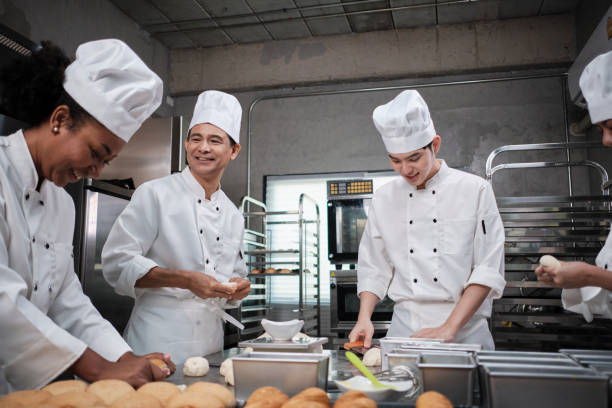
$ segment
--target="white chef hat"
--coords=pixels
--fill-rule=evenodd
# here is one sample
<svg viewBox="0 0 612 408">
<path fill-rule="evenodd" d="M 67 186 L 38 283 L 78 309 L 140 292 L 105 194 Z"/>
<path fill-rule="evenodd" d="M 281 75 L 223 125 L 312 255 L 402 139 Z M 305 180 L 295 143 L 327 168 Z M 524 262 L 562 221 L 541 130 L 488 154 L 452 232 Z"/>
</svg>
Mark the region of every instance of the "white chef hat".
<svg viewBox="0 0 612 408">
<path fill-rule="evenodd" d="M 116 39 L 103 39 L 82 44 L 77 48 L 75 61 L 67 67 L 65 72 L 64 89 L 76 102 L 114 134 L 127 142 L 143 123 L 160 105 L 163 92 L 163 81 L 123 42 Z"/>
<path fill-rule="evenodd" d="M 580 77 L 579 84 L 583 95 L 587 102 L 588 108 L 592 123 L 598 123 L 607 120 L 612 119 L 612 50 L 595 58 L 585 67 Z"/>
<path fill-rule="evenodd" d="M 402 92 L 389 102 L 376 108 L 373 113 L 373 120 L 376 128 L 381 135 L 386 148 L 389 153 L 407 153 L 427 146 L 433 139 L 436 134 L 427 105 L 419 93 L 414 90 L 407 90 Z"/>
<path fill-rule="evenodd" d="M 214 90 L 208 90 L 200 94 L 196 103 L 190 125 L 189 130 L 198 124 L 209 123 L 218 127 L 224 131 L 237 143 L 239 143 L 242 109 L 238 100 L 232 95 L 222 92 Z"/>
</svg>

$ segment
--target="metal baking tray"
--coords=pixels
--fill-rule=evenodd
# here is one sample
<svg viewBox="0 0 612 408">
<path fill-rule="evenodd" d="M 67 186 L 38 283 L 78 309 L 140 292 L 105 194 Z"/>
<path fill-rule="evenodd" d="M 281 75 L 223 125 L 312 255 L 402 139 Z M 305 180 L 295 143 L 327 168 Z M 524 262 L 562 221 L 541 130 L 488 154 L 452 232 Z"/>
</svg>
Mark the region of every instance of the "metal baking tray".
<svg viewBox="0 0 612 408">
<path fill-rule="evenodd" d="M 274 386 L 288 395 L 292 396 L 309 387 L 318 387 L 327 390 L 327 383 L 329 364 L 329 354 L 307 353 L 272 352 L 252 352 L 239 355 L 232 359 L 235 383 L 235 396 L 237 400 L 246 401 L 253 391 L 263 386 Z"/>
<path fill-rule="evenodd" d="M 548 358 L 561 355 L 567 357 L 564 353 L 550 352 L 537 352 L 515 351 L 505 351 L 487 350 L 477 351 L 477 356 L 488 356 L 511 357 L 517 357 L 524 358 L 522 357 L 531 358 Z"/>
<path fill-rule="evenodd" d="M 608 396 L 607 383 L 607 378 L 591 369 L 580 367 L 535 365 L 501 364 L 488 364 L 484 366 L 487 388 L 484 394 L 485 400 L 484 406 L 495 408 L 511 408 L 533 406 L 541 408 L 607 407 Z"/>
<path fill-rule="evenodd" d="M 418 363 L 418 367 L 421 373 L 423 388 L 424 391 L 434 390 L 440 392 L 450 399 L 453 405 L 472 405 L 475 385 L 475 378 L 476 364 L 471 353 L 465 352 L 421 352 Z"/>
<path fill-rule="evenodd" d="M 380 340 L 382 359 L 382 369 L 385 370 L 389 368 L 387 358 L 387 353 L 394 352 L 399 349 L 403 350 L 424 351 L 441 351 L 460 352 L 465 351 L 474 352 L 482 349 L 482 345 L 472 344 L 450 343 L 445 343 L 440 339 L 413 338 L 391 337 L 385 337 Z"/>
<path fill-rule="evenodd" d="M 321 337 L 301 338 L 293 340 L 276 340 L 269 338 L 262 338 L 264 337 L 243 341 L 238 343 L 238 347 L 251 347 L 254 351 L 279 352 L 314 352 L 317 347 L 328 342 L 328 337 Z"/>
</svg>

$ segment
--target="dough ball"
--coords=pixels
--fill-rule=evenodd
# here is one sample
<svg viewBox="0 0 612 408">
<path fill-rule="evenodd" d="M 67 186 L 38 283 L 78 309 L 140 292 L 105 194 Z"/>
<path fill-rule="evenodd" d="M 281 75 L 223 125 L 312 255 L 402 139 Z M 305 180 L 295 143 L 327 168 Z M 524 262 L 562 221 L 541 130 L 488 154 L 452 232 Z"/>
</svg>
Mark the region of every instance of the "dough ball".
<svg viewBox="0 0 612 408">
<path fill-rule="evenodd" d="M 159 400 L 165 405 L 173 396 L 182 392 L 179 387 L 171 383 L 162 381 L 152 382 L 145 384 L 138 389 L 136 393 L 143 394 L 147 394 L 155 397 Z"/>
<path fill-rule="evenodd" d="M 245 408 L 250 406 L 249 404 L 259 401 L 270 401 L 271 403 L 278 404 L 278 408 L 290 398 L 277 388 L 270 386 L 265 386 L 259 388 L 253 392 L 246 402 Z"/>
<path fill-rule="evenodd" d="M 231 391 L 222 385 L 216 383 L 206 382 L 196 382 L 188 387 L 185 392 L 190 392 L 195 391 L 204 393 L 208 395 L 212 395 L 224 403 L 224 408 L 234 408 L 236 405 L 236 400 L 232 391 Z"/>
<path fill-rule="evenodd" d="M 166 405 L 166 408 L 224 408 L 224 404 L 214 396 L 195 391 L 185 392 L 176 395 L 170 399 Z"/>
<path fill-rule="evenodd" d="M 136 392 L 127 394 L 115 400 L 108 408 L 163 408 L 163 404 L 159 399 L 154 396 L 149 394 Z"/>
<path fill-rule="evenodd" d="M 150 361 L 150 362 L 162 369 L 167 368 L 168 368 L 166 362 L 160 359 L 154 358 L 152 358 L 148 360 Z"/>
<path fill-rule="evenodd" d="M 33 406 L 40 403 L 44 402 L 50 399 L 53 395 L 49 392 L 45 390 L 26 390 L 22 391 L 17 391 L 0 398 L 0 407 L 4 407 L 19 406 L 14 404 L 20 404 L 25 407 Z"/>
<path fill-rule="evenodd" d="M 122 396 L 128 393 L 135 392 L 133 387 L 125 381 L 113 379 L 107 379 L 94 382 L 87 388 L 86 392 L 96 395 L 99 398 L 107 405 L 109 405 Z"/>
<path fill-rule="evenodd" d="M 232 359 L 230 358 L 231 359 L 227 359 L 221 364 L 220 369 L 220 374 L 225 377 L 224 378 L 227 384 L 234 386 L 235 384 L 234 376 Z"/>
<path fill-rule="evenodd" d="M 203 376 L 207 374 L 209 370 L 209 363 L 205 358 L 201 357 L 190 357 L 185 361 L 183 371 L 184 376 Z"/>
<path fill-rule="evenodd" d="M 221 285 L 230 288 L 236 288 L 237 286 L 237 282 L 222 282 Z"/>
<path fill-rule="evenodd" d="M 550 255 L 545 255 L 541 257 L 539 261 L 540 265 L 548 267 L 555 269 L 561 266 L 560 262 L 554 257 Z"/>
<path fill-rule="evenodd" d="M 79 380 L 65 380 L 51 383 L 42 389 L 47 391 L 53 395 L 59 395 L 68 392 L 85 392 L 88 385 L 84 382 Z"/>
<path fill-rule="evenodd" d="M 363 358 L 363 363 L 367 366 L 381 366 L 382 358 L 381 348 L 370 348 L 365 354 Z"/>
<path fill-rule="evenodd" d="M 452 403 L 442 394 L 435 391 L 427 391 L 419 396 L 416 402 L 416 408 L 453 408 Z"/>
<path fill-rule="evenodd" d="M 76 392 L 72 391 L 57 395 L 46 401 L 45 404 L 50 407 L 65 408 L 103 408 L 107 406 L 103 400 L 95 394 L 86 392 Z"/>
</svg>

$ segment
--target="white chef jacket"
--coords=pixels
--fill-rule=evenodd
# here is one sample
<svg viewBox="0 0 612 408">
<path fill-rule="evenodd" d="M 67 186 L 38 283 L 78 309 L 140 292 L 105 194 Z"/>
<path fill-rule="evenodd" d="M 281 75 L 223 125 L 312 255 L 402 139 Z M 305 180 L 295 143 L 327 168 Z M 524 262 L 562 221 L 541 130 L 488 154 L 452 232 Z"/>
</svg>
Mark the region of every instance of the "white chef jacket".
<svg viewBox="0 0 612 408">
<path fill-rule="evenodd" d="M 582 314 L 587 322 L 593 321 L 593 315 L 600 315 L 612 319 L 612 293 L 609 291 L 600 287 L 584 287 L 573 289 L 562 289 L 562 303 L 565 309 Z M 603 247 L 596 258 L 596 265 L 601 268 L 608 270 L 612 270 L 612 233 L 609 234 Z"/>
<path fill-rule="evenodd" d="M 124 337 L 137 353 L 147 353 L 155 351 L 169 352 L 177 364 L 194 355 L 205 355 L 221 350 L 223 346 L 223 325 L 220 317 L 206 308 L 213 304 L 227 306 L 224 301 L 202 300 L 188 290 L 168 287 L 149 289 L 135 288 L 135 282 L 154 267 L 198 271 L 211 275 L 222 283 L 234 277 L 245 277 L 247 272 L 241 249 L 244 226 L 243 216 L 220 188 L 213 193 L 210 200 L 205 199 L 205 190 L 195 179 L 188 167 L 183 172 L 175 174 L 145 183 L 135 191 L 130 202 L 114 224 L 102 252 L 103 272 L 105 278 L 118 294 L 134 297 L 136 301 Z M 239 304 L 230 302 L 233 307 Z"/>
<path fill-rule="evenodd" d="M 450 168 L 442 161 L 441 169 L 426 183 L 425 189 L 418 190 L 400 177 L 379 188 L 374 195 L 369 210 L 367 224 L 360 242 L 358 262 L 358 293 L 368 291 L 383 299 L 386 294 L 396 303 L 389 336 L 408 337 L 422 328 L 440 326 L 450 314 L 468 285 L 478 284 L 492 288 L 491 292 L 470 321 L 457 335 L 457 342 L 478 342 L 490 348 L 493 344 L 486 322 L 491 313 L 493 299 L 501 297 L 505 285 L 504 272 L 504 230 L 492 189 L 488 183 L 480 177 Z M 473 336 L 474 331 L 482 333 Z"/>
<path fill-rule="evenodd" d="M 73 364 L 82 354 L 88 346 L 108 360 L 115 361 L 130 348 L 109 322 L 103 319 L 84 294 L 74 271 L 72 249 L 75 214 L 73 201 L 65 191 L 47 180 L 43 181 L 40 192 L 36 191 L 38 176 L 21 130 L 7 137 L 0 137 L 0 361 L 7 381 L 12 389 L 29 389 L 42 387 Z"/>
</svg>

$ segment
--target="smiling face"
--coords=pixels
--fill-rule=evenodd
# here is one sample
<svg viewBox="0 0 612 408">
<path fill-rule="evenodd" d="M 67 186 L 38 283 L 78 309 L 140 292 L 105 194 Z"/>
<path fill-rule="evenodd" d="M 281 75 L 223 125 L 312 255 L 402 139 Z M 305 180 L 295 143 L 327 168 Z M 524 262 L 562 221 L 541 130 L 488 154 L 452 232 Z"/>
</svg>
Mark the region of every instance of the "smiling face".
<svg viewBox="0 0 612 408">
<path fill-rule="evenodd" d="M 596 125 L 600 130 L 602 133 L 602 144 L 607 147 L 612 147 L 612 119 L 608 119 L 608 120 L 597 123 Z"/>
<path fill-rule="evenodd" d="M 109 163 L 120 151 L 126 142 L 117 136 L 93 118 L 84 119 L 76 124 L 72 124 L 69 111 L 61 110 L 59 106 L 52 116 L 50 123 L 51 136 L 45 139 L 45 144 L 37 156 L 38 163 L 35 163 L 40 172 L 42 177 L 51 181 L 58 186 L 62 187 L 71 182 L 75 182 L 80 178 L 90 177 L 97 178 L 105 165 Z"/>
<path fill-rule="evenodd" d="M 220 179 L 223 172 L 230 160 L 234 160 L 237 156 L 241 145 L 232 143 L 228 134 L 220 128 L 209 123 L 197 124 L 191 129 L 189 137 L 185 142 L 186 156 L 189 167 L 194 175 L 205 180 Z"/>
<path fill-rule="evenodd" d="M 436 172 L 439 167 L 435 155 L 439 150 L 441 141 L 440 136 L 436 135 L 433 140 L 430 147 L 425 147 L 411 152 L 398 154 L 394 153 L 389 153 L 389 157 L 392 168 L 406 180 L 410 184 L 418 188 L 423 188 L 425 184 Z"/>
</svg>

